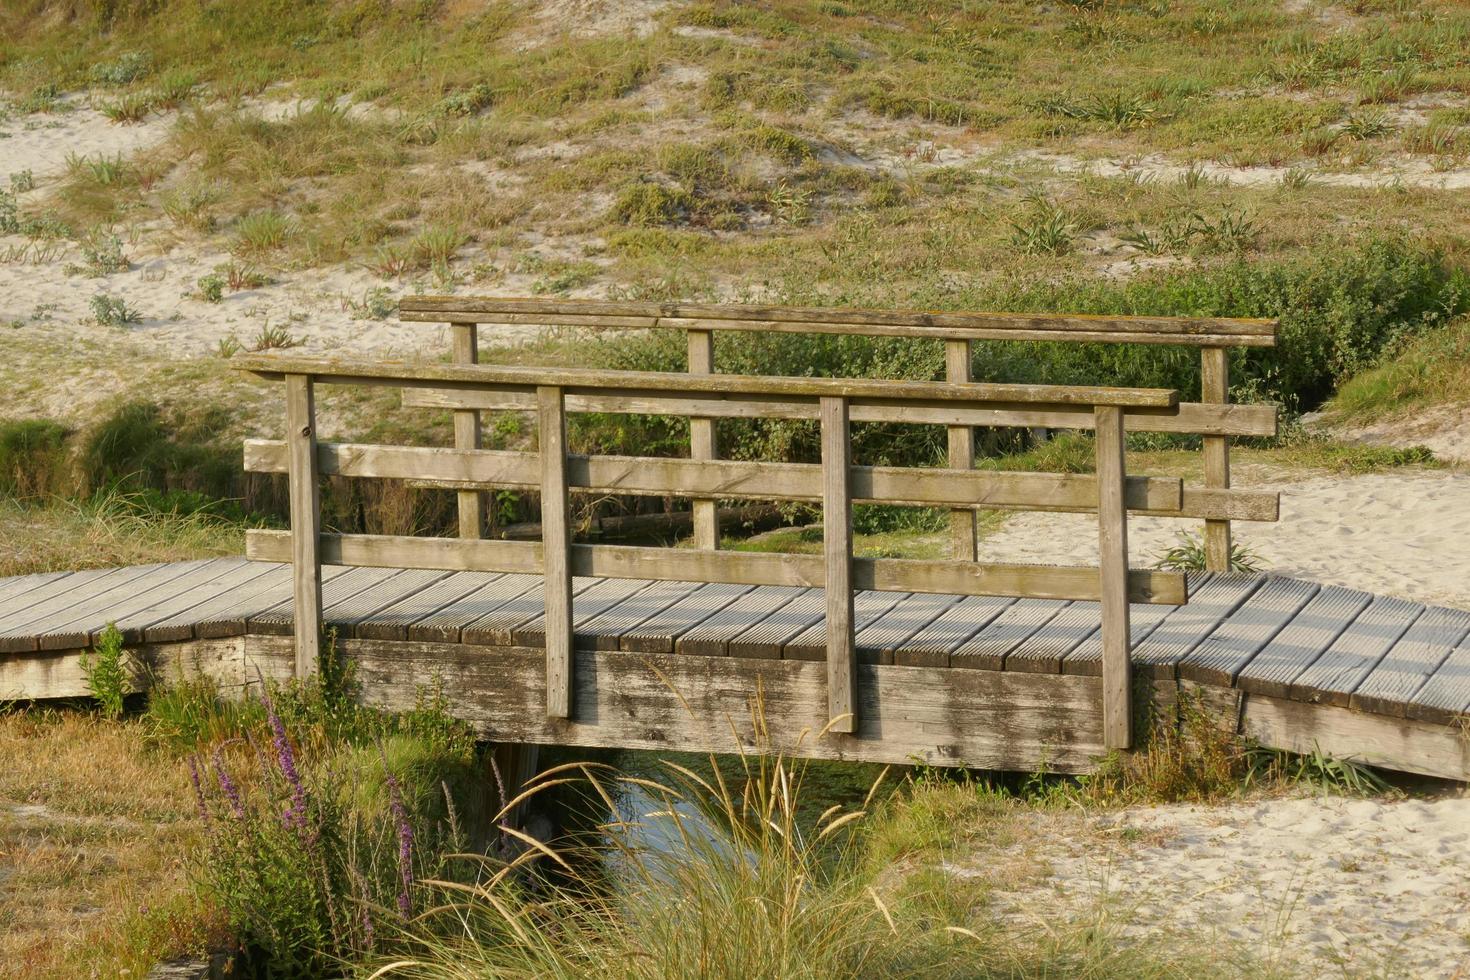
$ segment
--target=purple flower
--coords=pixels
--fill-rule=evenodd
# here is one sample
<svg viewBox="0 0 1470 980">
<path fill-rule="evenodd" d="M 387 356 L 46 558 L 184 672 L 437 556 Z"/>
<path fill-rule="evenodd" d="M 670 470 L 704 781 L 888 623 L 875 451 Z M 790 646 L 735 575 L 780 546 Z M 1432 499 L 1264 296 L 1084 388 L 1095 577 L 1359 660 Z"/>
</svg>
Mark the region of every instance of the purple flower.
<svg viewBox="0 0 1470 980">
<path fill-rule="evenodd" d="M 245 812 L 239 787 L 227 771 L 222 758 L 222 752 L 223 744 L 215 749 L 212 759 L 221 791 L 225 796 L 232 812 L 237 819 L 244 819 Z"/>
<path fill-rule="evenodd" d="M 296 766 L 294 751 L 283 722 L 276 711 L 273 702 L 262 684 L 261 697 L 273 735 L 272 740 L 278 765 L 291 791 L 291 802 L 282 812 L 281 819 L 284 826 L 304 833 L 307 829 L 307 801 L 305 788 Z"/>
<path fill-rule="evenodd" d="M 399 848 L 398 857 L 401 885 L 397 900 L 398 909 L 402 916 L 407 917 L 411 908 L 409 892 L 414 880 L 412 864 L 413 832 L 402 798 L 398 781 L 389 768 L 386 757 L 380 746 L 390 801 L 390 810 L 396 825 Z"/>
<path fill-rule="evenodd" d="M 192 754 L 188 757 L 188 765 L 191 781 L 195 795 L 198 812 L 201 819 L 207 826 L 209 822 L 209 813 L 202 787 L 198 760 L 196 755 Z"/>
</svg>

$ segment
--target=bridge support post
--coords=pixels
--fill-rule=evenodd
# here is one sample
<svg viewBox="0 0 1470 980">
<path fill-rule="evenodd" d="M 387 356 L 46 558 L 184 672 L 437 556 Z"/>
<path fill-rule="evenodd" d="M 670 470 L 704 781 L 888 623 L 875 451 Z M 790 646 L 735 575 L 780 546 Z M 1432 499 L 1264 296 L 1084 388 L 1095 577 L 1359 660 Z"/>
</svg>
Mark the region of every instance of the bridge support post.
<svg viewBox="0 0 1470 980">
<path fill-rule="evenodd" d="M 951 511 L 952 558 L 962 561 L 977 561 L 978 557 L 976 515 L 974 509 L 956 509 Z M 948 426 L 948 466 L 952 469 L 972 469 L 975 461 L 975 443 L 973 426 Z M 952 383 L 969 383 L 972 379 L 972 342 L 965 340 L 947 340 L 946 345 L 946 380 Z"/>
<path fill-rule="evenodd" d="M 847 399 L 823 396 L 820 400 L 821 445 L 822 453 L 825 579 L 824 586 L 826 603 L 825 620 L 828 677 L 829 731 L 852 734 L 857 727 L 857 673 L 853 625 L 854 613 L 852 586 L 852 543 L 849 413 Z"/>
<path fill-rule="evenodd" d="M 1105 747 L 1109 749 L 1129 749 L 1132 745 L 1131 629 L 1128 596 L 1129 563 L 1125 496 L 1125 435 L 1123 410 L 1117 407 L 1094 408 L 1096 436 L 1096 478 L 1098 486 L 1099 552 L 1101 610 L 1103 731 Z"/>
<path fill-rule="evenodd" d="M 545 616 L 546 708 L 548 718 L 570 718 L 573 687 L 573 615 L 570 555 L 569 499 L 566 459 L 566 430 L 564 392 L 560 387 L 542 386 L 537 388 L 540 465 Z"/>
<path fill-rule="evenodd" d="M 460 490 L 457 495 L 459 522 L 459 537 L 466 539 L 481 539 L 485 523 L 485 493 L 478 490 Z M 457 450 L 474 450 L 481 448 L 481 418 L 478 409 L 454 411 L 454 443 Z M 456 364 L 478 364 L 477 324 L 456 323 L 451 325 L 453 336 L 452 361 Z"/>
<path fill-rule="evenodd" d="M 1229 401 L 1228 386 L 1228 351 L 1222 347 L 1206 347 L 1201 350 L 1201 402 L 1225 405 Z M 1229 436 L 1203 436 L 1204 484 L 1208 489 L 1228 489 L 1230 485 Z M 1231 569 L 1232 529 L 1230 520 L 1205 520 L 1204 536 L 1207 570 L 1227 573 Z"/>
<path fill-rule="evenodd" d="M 713 499 L 695 499 L 692 504 L 693 536 L 695 548 L 713 550 L 718 548 L 720 534 L 717 501 Z M 709 330 L 691 330 L 687 332 L 688 371 L 691 375 L 712 373 L 714 369 L 714 333 Z M 717 458 L 716 422 L 710 418 L 690 418 L 691 458 L 695 460 L 711 460 Z"/>
<path fill-rule="evenodd" d="M 319 555 L 320 501 L 317 442 L 315 429 L 313 381 L 309 375 L 290 374 L 285 376 L 286 430 L 293 575 L 293 612 L 295 647 L 295 676 L 304 680 L 319 670 L 322 623 L 320 559 Z"/>
</svg>

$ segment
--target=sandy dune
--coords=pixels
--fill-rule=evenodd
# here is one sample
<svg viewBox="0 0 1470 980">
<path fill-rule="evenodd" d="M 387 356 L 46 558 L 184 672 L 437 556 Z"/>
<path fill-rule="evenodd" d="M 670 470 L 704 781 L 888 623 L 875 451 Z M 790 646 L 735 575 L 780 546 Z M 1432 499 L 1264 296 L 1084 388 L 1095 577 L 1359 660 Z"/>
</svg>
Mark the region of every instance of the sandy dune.
<svg viewBox="0 0 1470 980">
<path fill-rule="evenodd" d="M 1235 539 L 1263 558 L 1269 571 L 1426 602 L 1470 608 L 1470 473 L 1408 470 L 1399 472 L 1351 476 L 1327 475 L 1287 481 L 1275 480 L 1258 484 L 1259 489 L 1277 489 L 1282 495 L 1280 521 L 1275 524 L 1235 523 Z M 987 560 L 1091 565 L 1097 558 L 1096 520 L 1091 515 L 1017 514 L 1002 529 L 982 542 L 981 553 Z M 1174 544 L 1181 529 L 1198 534 L 1197 522 L 1134 516 L 1129 525 L 1130 560 L 1137 566 L 1152 565 L 1158 552 Z"/>
</svg>

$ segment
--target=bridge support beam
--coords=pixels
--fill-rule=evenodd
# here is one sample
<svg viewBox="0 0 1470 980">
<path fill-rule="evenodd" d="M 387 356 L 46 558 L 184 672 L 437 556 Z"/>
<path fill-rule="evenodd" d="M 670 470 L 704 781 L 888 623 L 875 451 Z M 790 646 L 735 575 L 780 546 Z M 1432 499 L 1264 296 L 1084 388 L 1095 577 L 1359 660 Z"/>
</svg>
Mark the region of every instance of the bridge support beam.
<svg viewBox="0 0 1470 980">
<path fill-rule="evenodd" d="M 313 384 L 311 376 L 292 374 L 285 377 L 286 429 L 288 457 L 289 509 L 292 529 L 293 609 L 295 645 L 295 674 L 300 680 L 311 676 L 319 670 L 322 623 L 320 549 L 320 495 Z"/>
<path fill-rule="evenodd" d="M 827 667 L 828 683 L 829 731 L 848 733 L 856 731 L 858 698 L 852 581 L 852 540 L 849 418 L 847 400 L 842 398 L 822 398 L 820 404 L 823 486 Z"/>
<path fill-rule="evenodd" d="M 1130 614 L 1127 590 L 1128 566 L 1127 516 L 1124 498 L 1125 457 L 1125 430 L 1122 410 L 1114 407 L 1097 407 L 1095 411 L 1096 433 L 1096 474 L 1099 496 L 1099 553 L 1101 610 L 1103 729 L 1105 746 L 1109 749 L 1129 749 L 1132 745 L 1132 687 L 1130 651 L 1131 641 Z"/>
</svg>

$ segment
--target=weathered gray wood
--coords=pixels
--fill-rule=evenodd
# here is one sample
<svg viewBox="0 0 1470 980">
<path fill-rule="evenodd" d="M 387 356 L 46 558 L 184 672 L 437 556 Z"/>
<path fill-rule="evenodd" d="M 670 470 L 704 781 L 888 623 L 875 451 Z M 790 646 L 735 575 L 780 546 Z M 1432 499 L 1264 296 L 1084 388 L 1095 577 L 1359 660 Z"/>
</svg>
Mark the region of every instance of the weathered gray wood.
<svg viewBox="0 0 1470 980">
<path fill-rule="evenodd" d="M 1102 645 L 1100 629 L 1100 608 L 1091 603 L 1079 602 L 1073 604 L 1082 607 L 1092 607 L 1099 628 L 1086 637 L 1073 649 L 1064 656 L 1061 666 L 1061 673 L 1100 677 L 1102 668 Z M 1141 604 L 1135 603 L 1130 610 L 1130 646 L 1136 669 L 1138 665 L 1138 653 L 1140 646 L 1165 620 L 1177 607 Z M 1191 575 L 1190 586 L 1190 604 L 1198 601 L 1195 597 L 1203 584 L 1202 579 Z"/>
<path fill-rule="evenodd" d="M 894 662 L 899 665 L 933 667 L 949 667 L 952 653 L 962 644 L 977 633 L 1016 601 L 1011 598 L 984 596 L 963 597 L 933 622 L 903 643 L 902 648 L 894 652 Z"/>
<path fill-rule="evenodd" d="M 959 597 L 933 594 L 911 594 L 897 603 L 883 614 L 861 626 L 856 633 L 855 642 L 859 663 L 892 663 L 896 652 L 903 649 L 905 642 L 927 627 L 959 601 Z M 855 624 L 859 620 L 855 604 Z"/>
<path fill-rule="evenodd" d="M 825 665 L 815 662 L 697 657 L 613 651 L 579 651 L 576 656 L 577 687 L 571 720 L 546 719 L 539 709 L 542 661 L 540 651 L 348 640 L 345 647 L 356 663 L 365 699 L 387 709 L 411 708 L 416 690 L 438 678 L 463 717 L 489 739 L 563 745 L 687 751 L 771 751 L 790 756 L 1034 770 L 1044 763 L 1050 772 L 1086 771 L 1102 751 L 1097 680 L 1091 678 L 869 665 L 859 666 L 858 732 L 818 736 L 827 721 Z"/>
<path fill-rule="evenodd" d="M 583 579 L 574 580 L 573 601 L 573 613 L 574 645 L 591 646 L 591 638 L 583 631 L 586 624 L 607 610 L 657 584 L 648 580 L 605 580 L 587 579 L 586 587 L 579 587 Z M 546 644 L 546 626 L 544 613 L 538 612 L 493 637 L 495 644 L 541 648 Z M 476 623 L 472 630 L 489 640 L 484 623 Z M 504 613 L 521 604 L 523 600 L 518 600 L 496 614 Z M 472 629 L 467 629 L 464 635 L 468 643 Z M 533 600 L 536 594 L 528 593 L 524 600 Z"/>
<path fill-rule="evenodd" d="M 154 681 L 202 675 L 215 678 L 226 692 L 239 689 L 243 680 L 242 637 L 223 640 L 196 640 L 183 643 L 135 646 L 128 650 L 124 686 L 127 691 L 144 691 Z M 90 697 L 93 689 L 82 666 L 83 649 L 0 658 L 0 700 L 41 700 Z"/>
<path fill-rule="evenodd" d="M 1242 668 L 1236 677 L 1236 686 L 1246 692 L 1281 698 L 1289 697 L 1291 683 L 1325 653 L 1374 598 L 1368 593 L 1328 586 L 1321 589 L 1302 610 Z"/>
<path fill-rule="evenodd" d="M 329 605 L 350 597 L 387 579 L 398 573 L 401 569 L 363 567 L 350 569 L 329 579 L 324 576 L 322 591 L 322 603 Z M 246 626 L 247 632 L 265 635 L 294 635 L 298 632 L 296 628 L 296 576 L 293 571 L 293 588 L 291 597 L 249 617 Z"/>
<path fill-rule="evenodd" d="M 951 510 L 950 521 L 952 558 L 965 561 L 974 561 L 978 559 L 976 514 L 973 508 Z M 951 426 L 947 428 L 948 464 L 950 469 L 965 470 L 973 469 L 975 458 L 974 428 L 967 426 Z M 966 384 L 972 381 L 972 353 L 970 341 L 950 340 L 945 343 L 946 361 L 946 380 L 951 383 Z"/>
<path fill-rule="evenodd" d="M 1383 656 L 1424 612 L 1425 606 L 1401 599 L 1379 596 L 1351 622 L 1322 655 L 1289 683 L 1288 693 L 1291 698 L 1345 707 L 1349 706 L 1352 693 Z"/>
<path fill-rule="evenodd" d="M 0 607 L 0 631 L 17 632 L 28 624 L 65 611 L 70 605 L 106 591 L 121 581 L 141 574 L 140 566 L 125 568 L 112 568 L 91 570 L 74 573 L 65 580 L 59 578 L 18 595 Z"/>
<path fill-rule="evenodd" d="M 443 571 L 406 569 L 358 593 L 326 606 L 323 611 L 323 619 L 328 629 L 336 631 L 339 637 L 355 635 L 359 625 L 407 598 L 414 596 L 453 574 Z"/>
<path fill-rule="evenodd" d="M 828 679 L 829 726 L 833 732 L 850 733 L 857 729 L 857 681 L 853 584 L 852 522 L 852 498 L 850 484 L 850 429 L 847 401 L 839 396 L 821 399 L 820 433 L 823 486 L 823 543 L 825 611 L 825 649 Z"/>
<path fill-rule="evenodd" d="M 1145 676 L 1157 679 L 1175 679 L 1177 666 L 1216 626 L 1249 599 L 1267 581 L 1261 576 L 1216 573 L 1191 592 L 1189 604 L 1174 608 L 1148 636 L 1133 648 L 1132 659 L 1136 669 Z"/>
<path fill-rule="evenodd" d="M 1285 628 L 1319 590 L 1318 584 L 1290 578 L 1271 578 L 1251 595 L 1250 600 L 1237 608 L 1178 663 L 1177 672 L 1179 679 L 1226 686 L 1232 685 L 1236 676 L 1258 652 Z"/>
<path fill-rule="evenodd" d="M 572 676 L 573 623 L 570 552 L 570 502 L 566 470 L 566 425 L 563 392 L 559 387 L 537 387 L 539 435 L 538 449 L 541 465 L 542 568 L 544 577 L 546 674 L 546 714 L 552 718 L 569 718 L 574 684 Z"/>
<path fill-rule="evenodd" d="M 666 458 L 568 455 L 568 486 L 604 493 L 666 496 L 673 494 L 745 499 L 819 502 L 823 494 L 819 464 L 736 461 L 699 461 Z M 1095 511 L 1097 499 L 1096 480 L 1091 475 L 1001 472 L 903 467 L 855 467 L 850 467 L 853 500 L 908 505 L 952 504 L 1028 510 Z M 422 485 L 540 488 L 539 458 L 536 453 L 505 451 L 468 452 L 438 448 L 319 443 L 319 467 L 325 475 L 406 479 Z M 1178 478 L 1129 477 L 1124 494 L 1130 509 L 1170 516 L 1199 516 L 1182 508 L 1184 494 Z M 1272 494 L 1237 494 L 1206 497 L 1195 494 L 1196 511 L 1238 510 L 1265 514 L 1280 496 Z M 246 440 L 245 469 L 254 472 L 286 472 L 284 442 Z"/>
<path fill-rule="evenodd" d="M 1074 602 L 1067 604 L 1040 628 L 1009 650 L 1005 656 L 1003 669 L 1037 673 L 1061 673 L 1064 659 L 1090 637 L 1099 636 L 1100 624 L 1100 606 L 1089 602 Z M 1138 636 L 1135 629 L 1131 635 Z"/>
<path fill-rule="evenodd" d="M 1010 605 L 983 628 L 950 651 L 949 660 L 952 668 L 1000 670 L 1004 667 L 1007 655 L 1044 626 L 1067 605 L 1061 602 L 1023 598 Z"/>
<path fill-rule="evenodd" d="M 856 660 L 856 634 L 894 610 L 898 604 L 910 596 L 899 593 L 859 591 L 854 593 L 849 593 L 851 610 L 849 624 L 849 632 L 854 638 L 852 657 Z M 783 644 L 781 656 L 786 659 L 817 660 L 827 659 L 830 652 L 830 628 L 825 618 L 808 626 Z"/>
<path fill-rule="evenodd" d="M 1229 401 L 1228 366 L 1228 352 L 1225 347 L 1207 347 L 1202 349 L 1201 402 L 1224 404 Z M 1223 489 L 1230 487 L 1229 438 L 1224 436 L 1205 436 L 1203 442 L 1204 482 L 1207 488 Z M 1231 525 L 1227 520 L 1206 520 L 1204 532 L 1207 570 L 1226 572 L 1231 571 Z"/>
<path fill-rule="evenodd" d="M 404 595 L 390 604 L 374 612 L 370 618 L 357 621 L 352 628 L 352 635 L 361 638 L 393 640 L 407 640 L 412 625 L 454 604 L 501 577 L 495 573 L 453 572 L 421 589 Z"/>
<path fill-rule="evenodd" d="M 173 574 L 157 576 L 151 580 L 137 582 L 124 591 L 114 590 L 90 601 L 73 606 L 64 615 L 48 620 L 37 638 L 37 648 L 43 651 L 85 648 L 113 621 L 126 618 L 163 600 L 168 601 L 196 584 L 208 582 L 229 570 L 236 559 L 206 559 L 172 565 Z"/>
<path fill-rule="evenodd" d="M 321 527 L 313 380 L 306 374 L 290 374 L 285 377 L 286 435 L 288 450 L 288 472 L 292 553 L 296 676 L 304 680 L 318 671 L 320 659 L 322 584 L 319 538 Z"/>
<path fill-rule="evenodd" d="M 1470 709 L 1470 635 L 1466 635 L 1457 645 L 1409 701 L 1405 713 L 1408 718 L 1424 722 L 1454 725 L 1462 732 L 1466 732 Z"/>
<path fill-rule="evenodd" d="M 389 383 L 396 387 L 477 387 L 529 391 L 544 387 L 559 387 L 569 394 L 631 392 L 666 396 L 687 393 L 787 396 L 815 401 L 825 398 L 859 398 L 944 404 L 990 402 L 1058 406 L 1108 406 L 1173 415 L 1178 407 L 1177 392 L 1167 389 L 980 383 L 958 386 L 935 382 L 805 377 L 750 376 L 723 374 L 696 375 L 675 373 L 568 368 L 388 362 L 350 362 L 331 359 L 269 355 L 237 355 L 231 366 L 270 380 L 290 376 L 307 376 L 323 382 L 356 384 Z"/>
<path fill-rule="evenodd" d="M 953 426 L 1012 426 L 1091 430 L 1094 416 L 1087 406 L 988 402 L 976 405 L 905 401 L 897 398 L 854 398 L 849 409 L 852 421 L 926 423 Z M 819 411 L 811 399 L 735 393 L 692 396 L 661 393 L 616 394 L 592 392 L 567 396 L 568 411 L 639 414 L 696 415 L 712 418 L 755 418 L 816 419 Z M 1179 403 L 1177 413 L 1160 410 L 1130 410 L 1125 421 L 1128 431 L 1270 437 L 1278 433 L 1278 414 L 1275 405 L 1214 405 Z M 405 407 L 510 411 L 533 411 L 535 399 L 523 391 L 455 389 L 430 386 L 402 390 L 402 402 Z"/>
<path fill-rule="evenodd" d="M 678 638 L 675 645 L 676 653 L 691 655 L 728 656 L 730 643 L 762 619 L 780 610 L 798 596 L 810 594 L 811 590 L 801 588 L 758 586 L 735 602 L 692 627 Z M 779 645 L 774 655 L 779 657 Z"/>
<path fill-rule="evenodd" d="M 825 610 L 825 596 L 820 588 L 803 590 L 732 638 L 727 646 L 728 656 L 751 659 L 779 659 L 787 642 L 810 626 L 821 621 Z"/>
<path fill-rule="evenodd" d="M 1470 612 L 1431 606 L 1386 653 L 1352 693 L 1350 703 L 1354 709 L 1403 718 L 1408 702 L 1445 660 L 1453 649 L 1470 631 Z"/>
<path fill-rule="evenodd" d="M 637 627 L 658 617 L 671 606 L 683 599 L 687 598 L 702 586 L 694 583 L 656 582 L 608 608 L 591 619 L 578 624 L 579 645 L 606 650 L 622 649 L 621 641 L 625 634 Z"/>
<path fill-rule="evenodd" d="M 1278 329 L 1275 320 L 1238 318 L 1059 315 L 976 312 L 923 312 L 683 303 L 679 304 L 523 298 L 407 296 L 400 298 L 399 315 L 405 321 L 569 325 L 649 329 L 653 327 L 842 333 L 869 336 L 901 336 L 968 340 L 983 339 L 1088 340 L 1099 337 L 1116 342 L 1272 346 Z"/>
<path fill-rule="evenodd" d="M 249 618 L 290 599 L 293 587 L 293 577 L 289 564 L 254 562 L 250 564 L 267 569 L 264 574 L 249 584 L 205 602 L 191 609 L 148 626 L 143 632 L 143 641 L 151 644 L 197 639 L 219 639 L 245 634 Z M 340 566 L 324 566 L 323 571 L 324 583 L 348 570 Z"/>
<path fill-rule="evenodd" d="M 490 580 L 469 594 L 451 604 L 429 613 L 409 625 L 407 631 L 409 640 L 433 642 L 461 642 L 463 630 L 492 615 L 509 603 L 516 602 L 533 593 L 536 610 L 541 610 L 541 592 L 542 580 L 540 575 L 508 574 L 504 575 L 489 575 Z M 511 626 L 531 615 L 528 611 L 520 614 Z M 458 573 L 463 574 L 486 574 L 482 573 Z"/>
<path fill-rule="evenodd" d="M 1130 656 L 1131 633 L 1129 621 L 1127 511 L 1123 496 L 1126 440 L 1123 415 L 1120 408 L 1099 406 L 1096 410 L 1096 468 L 1099 496 L 1099 557 L 1104 739 L 1108 749 L 1126 749 L 1132 746 L 1132 666 Z"/>
<path fill-rule="evenodd" d="M 0 634 L 0 653 L 17 653 L 37 650 L 40 639 L 51 631 L 63 628 L 74 620 L 80 610 L 106 610 L 136 594 L 177 578 L 198 567 L 200 563 L 140 565 L 80 583 L 75 592 L 64 592 L 38 603 L 22 614 L 8 620 L 9 628 Z"/>
<path fill-rule="evenodd" d="M 58 584 L 61 579 L 73 574 L 88 574 L 61 571 L 10 577 L 0 580 L 0 628 L 4 625 L 6 616 L 10 610 L 21 607 L 51 591 L 58 591 L 66 587 Z"/>
<path fill-rule="evenodd" d="M 717 501 L 711 498 L 702 498 L 692 501 L 694 547 L 712 549 L 719 547 L 719 527 Z M 687 335 L 688 371 L 692 374 L 709 374 L 714 372 L 714 334 L 709 331 L 689 331 Z M 708 461 L 717 458 L 716 425 L 714 419 L 691 417 L 690 422 L 690 456 L 693 461 Z"/>
<path fill-rule="evenodd" d="M 257 590 L 261 582 L 279 569 L 278 565 L 250 562 L 243 559 L 223 559 L 215 566 L 222 570 L 220 574 L 178 591 L 171 591 L 153 603 L 130 614 L 108 620 L 122 633 L 126 644 L 143 643 L 147 629 L 180 617 L 186 617 L 224 597 L 232 597 L 240 592 Z M 188 639 L 194 634 L 191 627 L 174 639 Z M 91 639 L 96 642 L 98 636 L 95 630 Z"/>
<path fill-rule="evenodd" d="M 693 629 L 705 623 L 739 599 L 752 591 L 752 586 L 711 583 L 703 586 L 659 612 L 656 616 L 624 632 L 619 643 L 620 649 L 632 652 L 673 653 L 677 642 Z"/>
<path fill-rule="evenodd" d="M 473 490 L 460 490 L 457 495 L 460 537 L 474 539 L 482 537 L 485 524 L 485 493 Z M 465 450 L 479 449 L 481 444 L 481 420 L 479 412 L 471 409 L 454 412 L 454 441 L 456 449 Z M 478 364 L 478 327 L 473 324 L 452 324 L 451 329 L 453 338 L 452 361 L 459 364 Z"/>
</svg>

